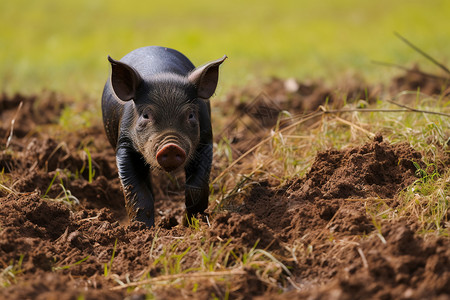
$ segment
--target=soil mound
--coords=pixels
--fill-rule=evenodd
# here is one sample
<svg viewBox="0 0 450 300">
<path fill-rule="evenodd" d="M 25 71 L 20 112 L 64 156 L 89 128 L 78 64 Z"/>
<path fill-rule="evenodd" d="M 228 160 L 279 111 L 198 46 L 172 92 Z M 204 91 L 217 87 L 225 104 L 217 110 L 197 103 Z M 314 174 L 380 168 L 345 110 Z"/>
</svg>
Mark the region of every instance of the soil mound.
<svg viewBox="0 0 450 300">
<path fill-rule="evenodd" d="M 268 235 L 264 240 L 273 241 L 273 236 L 285 242 L 292 242 L 312 230 L 326 226 L 337 232 L 343 232 L 353 234 L 368 234 L 374 228 L 360 203 L 366 200 L 379 200 L 393 202 L 396 194 L 417 179 L 415 175 L 416 168 L 412 162 L 421 163 L 421 155 L 405 143 L 393 145 L 383 141 L 382 136 L 376 136 L 374 140 L 361 146 L 340 151 L 332 149 L 317 154 L 311 169 L 305 177 L 293 180 L 285 186 L 279 189 L 274 189 L 264 184 L 252 189 L 248 196 L 240 199 L 243 203 L 239 210 L 240 215 L 252 215 L 254 219 L 251 223 L 254 229 L 264 225 L 271 230 L 261 230 Z M 230 229 L 235 222 L 233 215 L 228 215 L 229 219 L 225 223 Z M 245 227 L 244 217 L 240 216 L 239 221 Z M 253 229 L 249 228 L 240 231 L 251 233 Z M 335 216 L 338 211 L 339 215 Z"/>
<path fill-rule="evenodd" d="M 327 199 L 364 198 L 372 197 L 384 199 L 393 198 L 399 190 L 410 184 L 416 179 L 415 175 L 416 169 L 414 163 L 420 165 L 422 155 L 414 150 L 406 143 L 394 145 L 384 142 L 382 136 L 378 135 L 373 141 L 362 146 L 340 151 L 333 149 L 318 153 L 310 171 L 307 176 L 292 183 L 289 188 L 293 196 L 310 200 L 319 199 Z"/>
</svg>

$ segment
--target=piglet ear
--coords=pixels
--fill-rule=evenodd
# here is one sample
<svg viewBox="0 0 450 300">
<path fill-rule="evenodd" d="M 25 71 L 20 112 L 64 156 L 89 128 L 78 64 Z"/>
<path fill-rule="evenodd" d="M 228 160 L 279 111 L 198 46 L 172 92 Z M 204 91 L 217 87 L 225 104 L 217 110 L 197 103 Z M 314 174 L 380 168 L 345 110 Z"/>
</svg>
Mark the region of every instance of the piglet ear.
<svg viewBox="0 0 450 300">
<path fill-rule="evenodd" d="M 122 62 L 115 60 L 108 55 L 108 59 L 112 67 L 111 80 L 112 87 L 117 97 L 123 101 L 128 101 L 135 98 L 137 88 L 142 81 L 140 76 L 136 70 L 132 67 Z"/>
<path fill-rule="evenodd" d="M 188 79 L 190 82 L 194 84 L 197 89 L 198 97 L 206 99 L 210 98 L 214 93 L 216 89 L 218 81 L 219 67 L 225 60 L 227 57 L 225 54 L 221 59 L 215 60 L 195 69 L 189 74 Z"/>
</svg>

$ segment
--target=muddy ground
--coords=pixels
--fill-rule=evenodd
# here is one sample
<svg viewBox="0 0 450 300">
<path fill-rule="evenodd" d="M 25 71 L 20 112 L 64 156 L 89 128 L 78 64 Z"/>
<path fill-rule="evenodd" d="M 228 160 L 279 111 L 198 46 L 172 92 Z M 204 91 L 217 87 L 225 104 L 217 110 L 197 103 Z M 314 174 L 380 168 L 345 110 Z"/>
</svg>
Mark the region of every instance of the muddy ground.
<svg viewBox="0 0 450 300">
<path fill-rule="evenodd" d="M 67 102 L 51 92 L 36 96 L 4 95 L 0 98 L 1 137 L 0 167 L 3 171 L 0 192 L 0 265 L 2 286 L 0 292 L 1 299 L 144 299 L 146 291 L 159 299 L 196 298 L 266 299 L 450 299 L 450 242 L 447 236 L 417 234 L 418 224 L 406 218 L 378 223 L 373 221 L 365 203 L 379 199 L 391 208 L 398 206 L 398 193 L 418 179 L 413 161 L 421 163 L 422 155 L 406 143 L 390 144 L 380 135 L 358 146 L 341 150 L 329 149 L 318 153 L 306 176 L 292 179 L 283 186 L 263 179 L 248 192 L 236 195 L 237 207 L 212 213 L 208 221 L 202 221 L 196 226 L 188 227 L 181 225 L 184 209 L 182 179 L 172 181 L 164 177 L 156 179 L 156 227 L 149 230 L 139 222 L 129 223 L 125 214 L 124 202 L 115 164 L 114 153 L 107 141 L 101 124 L 97 122 L 82 130 L 57 132 L 53 130 Z M 347 100 L 364 99 L 369 103 L 375 101 L 383 89 L 358 82 L 348 84 L 339 93 L 318 83 L 303 83 L 275 79 L 258 90 L 244 89 L 230 93 L 222 106 L 217 106 L 231 121 L 245 109 L 240 103 L 243 98 L 255 98 L 262 90 L 277 106 L 274 111 L 285 110 L 298 114 L 314 110 L 325 101 L 340 108 L 343 92 Z M 442 83 L 411 72 L 393 81 L 389 91 L 415 90 L 422 85 L 422 92 L 442 94 Z M 200 249 L 210 249 L 217 263 L 206 264 Z M 144 288 L 125 285 L 138 280 L 148 280 Z M 254 263 L 245 263 L 243 255 L 253 250 Z M 273 125 L 273 119 L 258 127 L 257 132 Z M 93 176 L 90 181 L 88 152 L 91 157 Z M 213 169 L 212 178 L 217 177 L 220 167 Z M 448 163 L 448 153 L 443 152 L 444 162 Z M 236 144 L 246 137 L 235 136 Z M 8 141 L 13 121 L 13 137 Z M 448 210 L 444 228 L 450 219 Z M 265 264 L 257 265 L 263 256 Z M 230 112 L 229 106 L 238 107 Z"/>
</svg>

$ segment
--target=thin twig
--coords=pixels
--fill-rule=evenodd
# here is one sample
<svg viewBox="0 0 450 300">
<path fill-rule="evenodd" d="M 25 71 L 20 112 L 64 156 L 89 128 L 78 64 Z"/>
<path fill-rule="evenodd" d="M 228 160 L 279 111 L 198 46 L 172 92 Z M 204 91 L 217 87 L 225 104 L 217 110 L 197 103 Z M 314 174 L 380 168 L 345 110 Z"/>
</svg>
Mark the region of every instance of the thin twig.
<svg viewBox="0 0 450 300">
<path fill-rule="evenodd" d="M 402 106 L 402 107 L 407 108 L 405 109 L 347 109 L 327 110 L 323 110 L 324 114 L 334 114 L 352 112 L 360 112 L 364 113 L 371 112 L 379 112 L 383 113 L 384 112 L 388 113 L 409 112 L 432 114 L 450 117 L 450 114 L 439 112 L 430 111 L 414 109 L 406 106 Z M 399 106 L 401 106 L 401 105 L 398 104 L 390 100 L 386 100 L 388 101 Z"/>
<path fill-rule="evenodd" d="M 169 275 L 164 275 L 157 277 L 137 282 L 134 282 L 118 286 L 111 288 L 111 290 L 117 290 L 149 284 L 165 281 L 173 280 L 183 278 L 200 278 L 204 277 L 237 276 L 242 276 L 248 273 L 243 270 L 234 270 L 230 271 L 222 271 L 212 272 L 190 273 L 185 273 Z"/>
<path fill-rule="evenodd" d="M 404 37 L 399 34 L 398 32 L 394 32 L 394 34 L 409 46 L 426 58 L 433 63 L 439 67 L 447 73 L 450 74 L 450 70 L 445 66 L 441 63 L 440 63 L 428 54 L 413 44 L 408 40 Z"/>
<path fill-rule="evenodd" d="M 386 99 L 386 101 L 397 106 L 407 109 L 408 111 L 422 113 L 432 114 L 439 115 L 443 116 L 450 117 L 450 114 L 440 112 L 428 111 L 416 109 L 402 104 L 396 102 L 392 100 Z"/>
<path fill-rule="evenodd" d="M 397 64 L 385 62 L 378 61 L 372 60 L 371 62 L 375 64 L 389 67 L 393 67 L 406 71 L 410 73 L 414 73 L 422 75 L 429 78 L 440 80 L 449 80 L 449 78 L 447 77 L 440 76 L 424 72 L 418 69 L 408 68 Z"/>
</svg>

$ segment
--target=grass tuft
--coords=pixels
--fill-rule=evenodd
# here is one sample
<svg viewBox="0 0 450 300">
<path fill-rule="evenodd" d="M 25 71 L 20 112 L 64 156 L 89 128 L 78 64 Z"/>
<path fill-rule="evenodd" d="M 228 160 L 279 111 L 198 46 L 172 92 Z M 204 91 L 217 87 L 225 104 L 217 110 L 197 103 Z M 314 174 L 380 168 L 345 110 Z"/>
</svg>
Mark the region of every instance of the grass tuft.
<svg viewBox="0 0 450 300">
<path fill-rule="evenodd" d="M 10 263 L 7 267 L 0 271 L 0 286 L 5 287 L 7 287 L 17 283 L 17 275 L 18 275 L 23 272 L 22 268 L 23 258 L 24 260 L 24 255 L 20 255 L 20 256 L 17 262 L 10 262 Z"/>
<path fill-rule="evenodd" d="M 48 200 L 62 203 L 70 208 L 80 205 L 80 202 L 77 197 L 73 196 L 70 190 L 66 189 L 64 185 L 63 179 L 60 175 L 60 170 L 57 170 L 50 183 L 46 191 L 42 197 L 43 198 Z M 60 180 L 59 187 L 60 187 L 62 191 L 55 197 L 49 197 L 49 193 L 53 187 L 56 179 L 58 176 Z"/>
<path fill-rule="evenodd" d="M 450 172 L 448 168 L 442 176 L 436 171 L 431 174 L 428 174 L 419 179 L 398 196 L 403 201 L 398 209 L 400 216 L 409 217 L 417 220 L 420 227 L 419 231 L 425 233 L 436 232 L 446 236 L 450 236 L 449 227 L 448 212 L 450 208 Z M 420 170 L 420 174 L 426 174 L 424 170 Z"/>
</svg>

